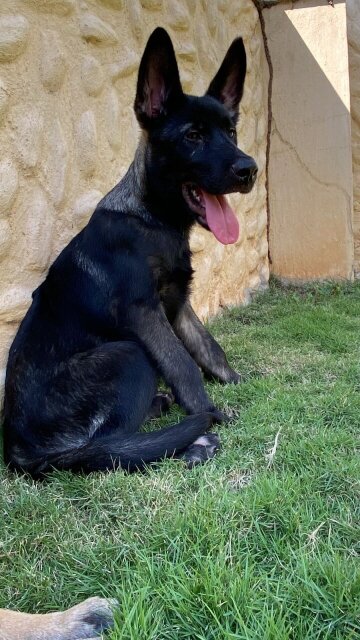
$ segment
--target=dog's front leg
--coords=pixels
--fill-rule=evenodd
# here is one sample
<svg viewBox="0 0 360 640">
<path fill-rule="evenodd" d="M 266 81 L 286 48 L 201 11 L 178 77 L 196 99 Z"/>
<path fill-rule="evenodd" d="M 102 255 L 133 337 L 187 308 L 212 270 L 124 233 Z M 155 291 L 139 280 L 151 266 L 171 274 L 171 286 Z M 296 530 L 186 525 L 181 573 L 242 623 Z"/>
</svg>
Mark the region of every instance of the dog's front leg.
<svg viewBox="0 0 360 640">
<path fill-rule="evenodd" d="M 137 306 L 130 314 L 129 319 L 132 326 L 132 330 L 143 345 L 166 382 L 171 388 L 178 403 L 189 413 L 211 412 L 217 416 L 220 422 L 225 417 L 216 409 L 205 390 L 200 370 L 182 343 L 175 334 L 160 304 L 155 310 L 145 306 Z"/>
<path fill-rule="evenodd" d="M 175 319 L 173 326 L 175 333 L 179 337 L 194 360 L 199 365 L 206 375 L 214 378 L 224 383 L 237 383 L 241 379 L 240 375 L 229 366 L 226 356 L 223 350 L 213 337 L 207 331 L 193 310 L 189 302 L 186 302 L 179 310 Z"/>
</svg>

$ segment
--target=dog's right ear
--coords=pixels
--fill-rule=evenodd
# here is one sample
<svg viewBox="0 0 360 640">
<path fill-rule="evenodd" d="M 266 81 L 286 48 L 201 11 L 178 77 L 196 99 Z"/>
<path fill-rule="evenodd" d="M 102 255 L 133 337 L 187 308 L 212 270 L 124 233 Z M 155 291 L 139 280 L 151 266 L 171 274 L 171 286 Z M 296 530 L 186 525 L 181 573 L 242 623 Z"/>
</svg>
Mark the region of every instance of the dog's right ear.
<svg viewBox="0 0 360 640">
<path fill-rule="evenodd" d="M 143 128 L 148 129 L 159 118 L 166 115 L 179 98 L 183 95 L 175 53 L 171 40 L 167 32 L 162 28 L 158 27 L 151 34 L 142 57 L 139 69 L 136 96 L 134 106 L 135 113 L 139 123 Z"/>
</svg>

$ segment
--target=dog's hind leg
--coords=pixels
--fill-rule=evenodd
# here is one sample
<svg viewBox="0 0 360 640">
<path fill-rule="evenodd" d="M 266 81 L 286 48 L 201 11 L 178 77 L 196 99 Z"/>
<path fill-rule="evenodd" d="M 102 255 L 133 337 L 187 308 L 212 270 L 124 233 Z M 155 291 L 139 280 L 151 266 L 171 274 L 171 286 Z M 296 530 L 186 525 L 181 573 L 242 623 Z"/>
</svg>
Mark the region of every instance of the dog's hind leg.
<svg viewBox="0 0 360 640">
<path fill-rule="evenodd" d="M 205 413 L 189 416 L 177 424 L 158 431 L 147 433 L 136 433 L 149 411 L 156 391 L 157 373 L 141 346 L 134 342 L 107 343 L 88 352 L 75 355 L 61 367 L 59 372 L 53 379 L 48 381 L 48 388 L 42 393 L 46 398 L 35 407 L 36 422 L 33 427 L 32 440 L 36 445 L 19 451 L 19 443 L 6 457 L 12 467 L 24 470 L 36 477 L 54 469 L 61 469 L 88 472 L 113 469 L 119 466 L 131 472 L 165 457 L 171 457 L 183 451 L 208 430 L 215 419 L 214 415 Z"/>
<path fill-rule="evenodd" d="M 209 433 L 196 439 L 193 443 L 182 452 L 174 457 L 178 459 L 182 459 L 190 469 L 197 465 L 202 464 L 213 457 L 220 447 L 220 440 L 217 434 L 213 433 Z"/>
<path fill-rule="evenodd" d="M 82 447 L 57 454 L 52 458 L 47 458 L 44 466 L 35 469 L 35 473 L 43 473 L 50 470 L 51 466 L 61 469 L 79 471 L 85 473 L 96 471 L 114 470 L 120 467 L 129 472 L 140 470 L 147 465 L 167 457 L 177 457 L 202 436 L 201 460 L 205 461 L 214 456 L 216 448 L 212 447 L 214 434 L 205 434 L 214 422 L 214 415 L 210 413 L 203 413 L 185 417 L 179 423 L 157 431 L 126 434 L 116 431 L 110 434 L 93 439 Z"/>
<path fill-rule="evenodd" d="M 16 436 L 17 432 L 25 431 L 22 425 L 14 421 L 11 415 L 6 415 L 8 439 L 5 443 L 5 460 L 10 467 L 32 472 L 33 464 L 39 468 L 51 460 L 55 460 L 59 454 L 79 450 L 90 442 L 106 435 L 116 432 L 118 438 L 138 430 L 149 412 L 157 387 L 157 374 L 141 347 L 136 342 L 117 342 L 104 344 L 91 350 L 76 354 L 58 366 L 55 375 L 49 375 L 41 388 L 37 380 L 29 380 L 27 395 L 31 394 L 31 384 L 34 389 L 32 396 L 31 412 L 32 420 L 27 422 L 26 429 L 27 439 L 22 443 Z M 41 373 L 43 380 L 45 375 Z"/>
</svg>

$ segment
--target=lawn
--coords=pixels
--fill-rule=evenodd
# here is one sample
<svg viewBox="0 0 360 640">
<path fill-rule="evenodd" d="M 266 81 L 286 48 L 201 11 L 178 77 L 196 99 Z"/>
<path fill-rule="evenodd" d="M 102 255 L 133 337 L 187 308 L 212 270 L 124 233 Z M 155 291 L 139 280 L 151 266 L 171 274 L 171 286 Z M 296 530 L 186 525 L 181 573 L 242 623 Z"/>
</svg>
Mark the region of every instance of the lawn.
<svg viewBox="0 0 360 640">
<path fill-rule="evenodd" d="M 209 326 L 228 354 L 231 364 L 245 376 L 241 386 L 210 384 L 208 388 L 217 405 L 232 415 L 230 423 L 218 429 L 223 445 L 215 460 L 187 472 L 181 463 L 169 460 L 143 474 L 126 475 L 120 472 L 83 477 L 56 472 L 43 484 L 10 475 L 1 467 L 0 480 L 0 606 L 43 612 L 72 605 L 89 595 L 117 596 L 120 604 L 112 640 L 281 640 L 360 639 L 360 440 L 360 284 L 339 286 L 333 284 L 286 290 L 274 283 L 248 307 L 229 310 Z M 180 413 L 174 408 L 170 414 L 153 426 L 177 420 Z"/>
</svg>

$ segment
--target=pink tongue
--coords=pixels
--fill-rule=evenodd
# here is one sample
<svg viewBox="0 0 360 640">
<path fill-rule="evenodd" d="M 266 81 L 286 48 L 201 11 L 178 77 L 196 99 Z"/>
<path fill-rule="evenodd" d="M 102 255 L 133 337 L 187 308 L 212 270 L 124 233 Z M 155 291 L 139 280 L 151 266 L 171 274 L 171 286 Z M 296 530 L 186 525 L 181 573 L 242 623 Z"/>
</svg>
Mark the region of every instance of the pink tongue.
<svg viewBox="0 0 360 640">
<path fill-rule="evenodd" d="M 205 203 L 206 217 L 206 222 L 218 241 L 225 245 L 234 243 L 238 240 L 239 234 L 239 223 L 233 211 L 227 202 L 226 197 L 221 195 L 217 196 L 212 195 L 202 190 L 201 192 Z"/>
</svg>

